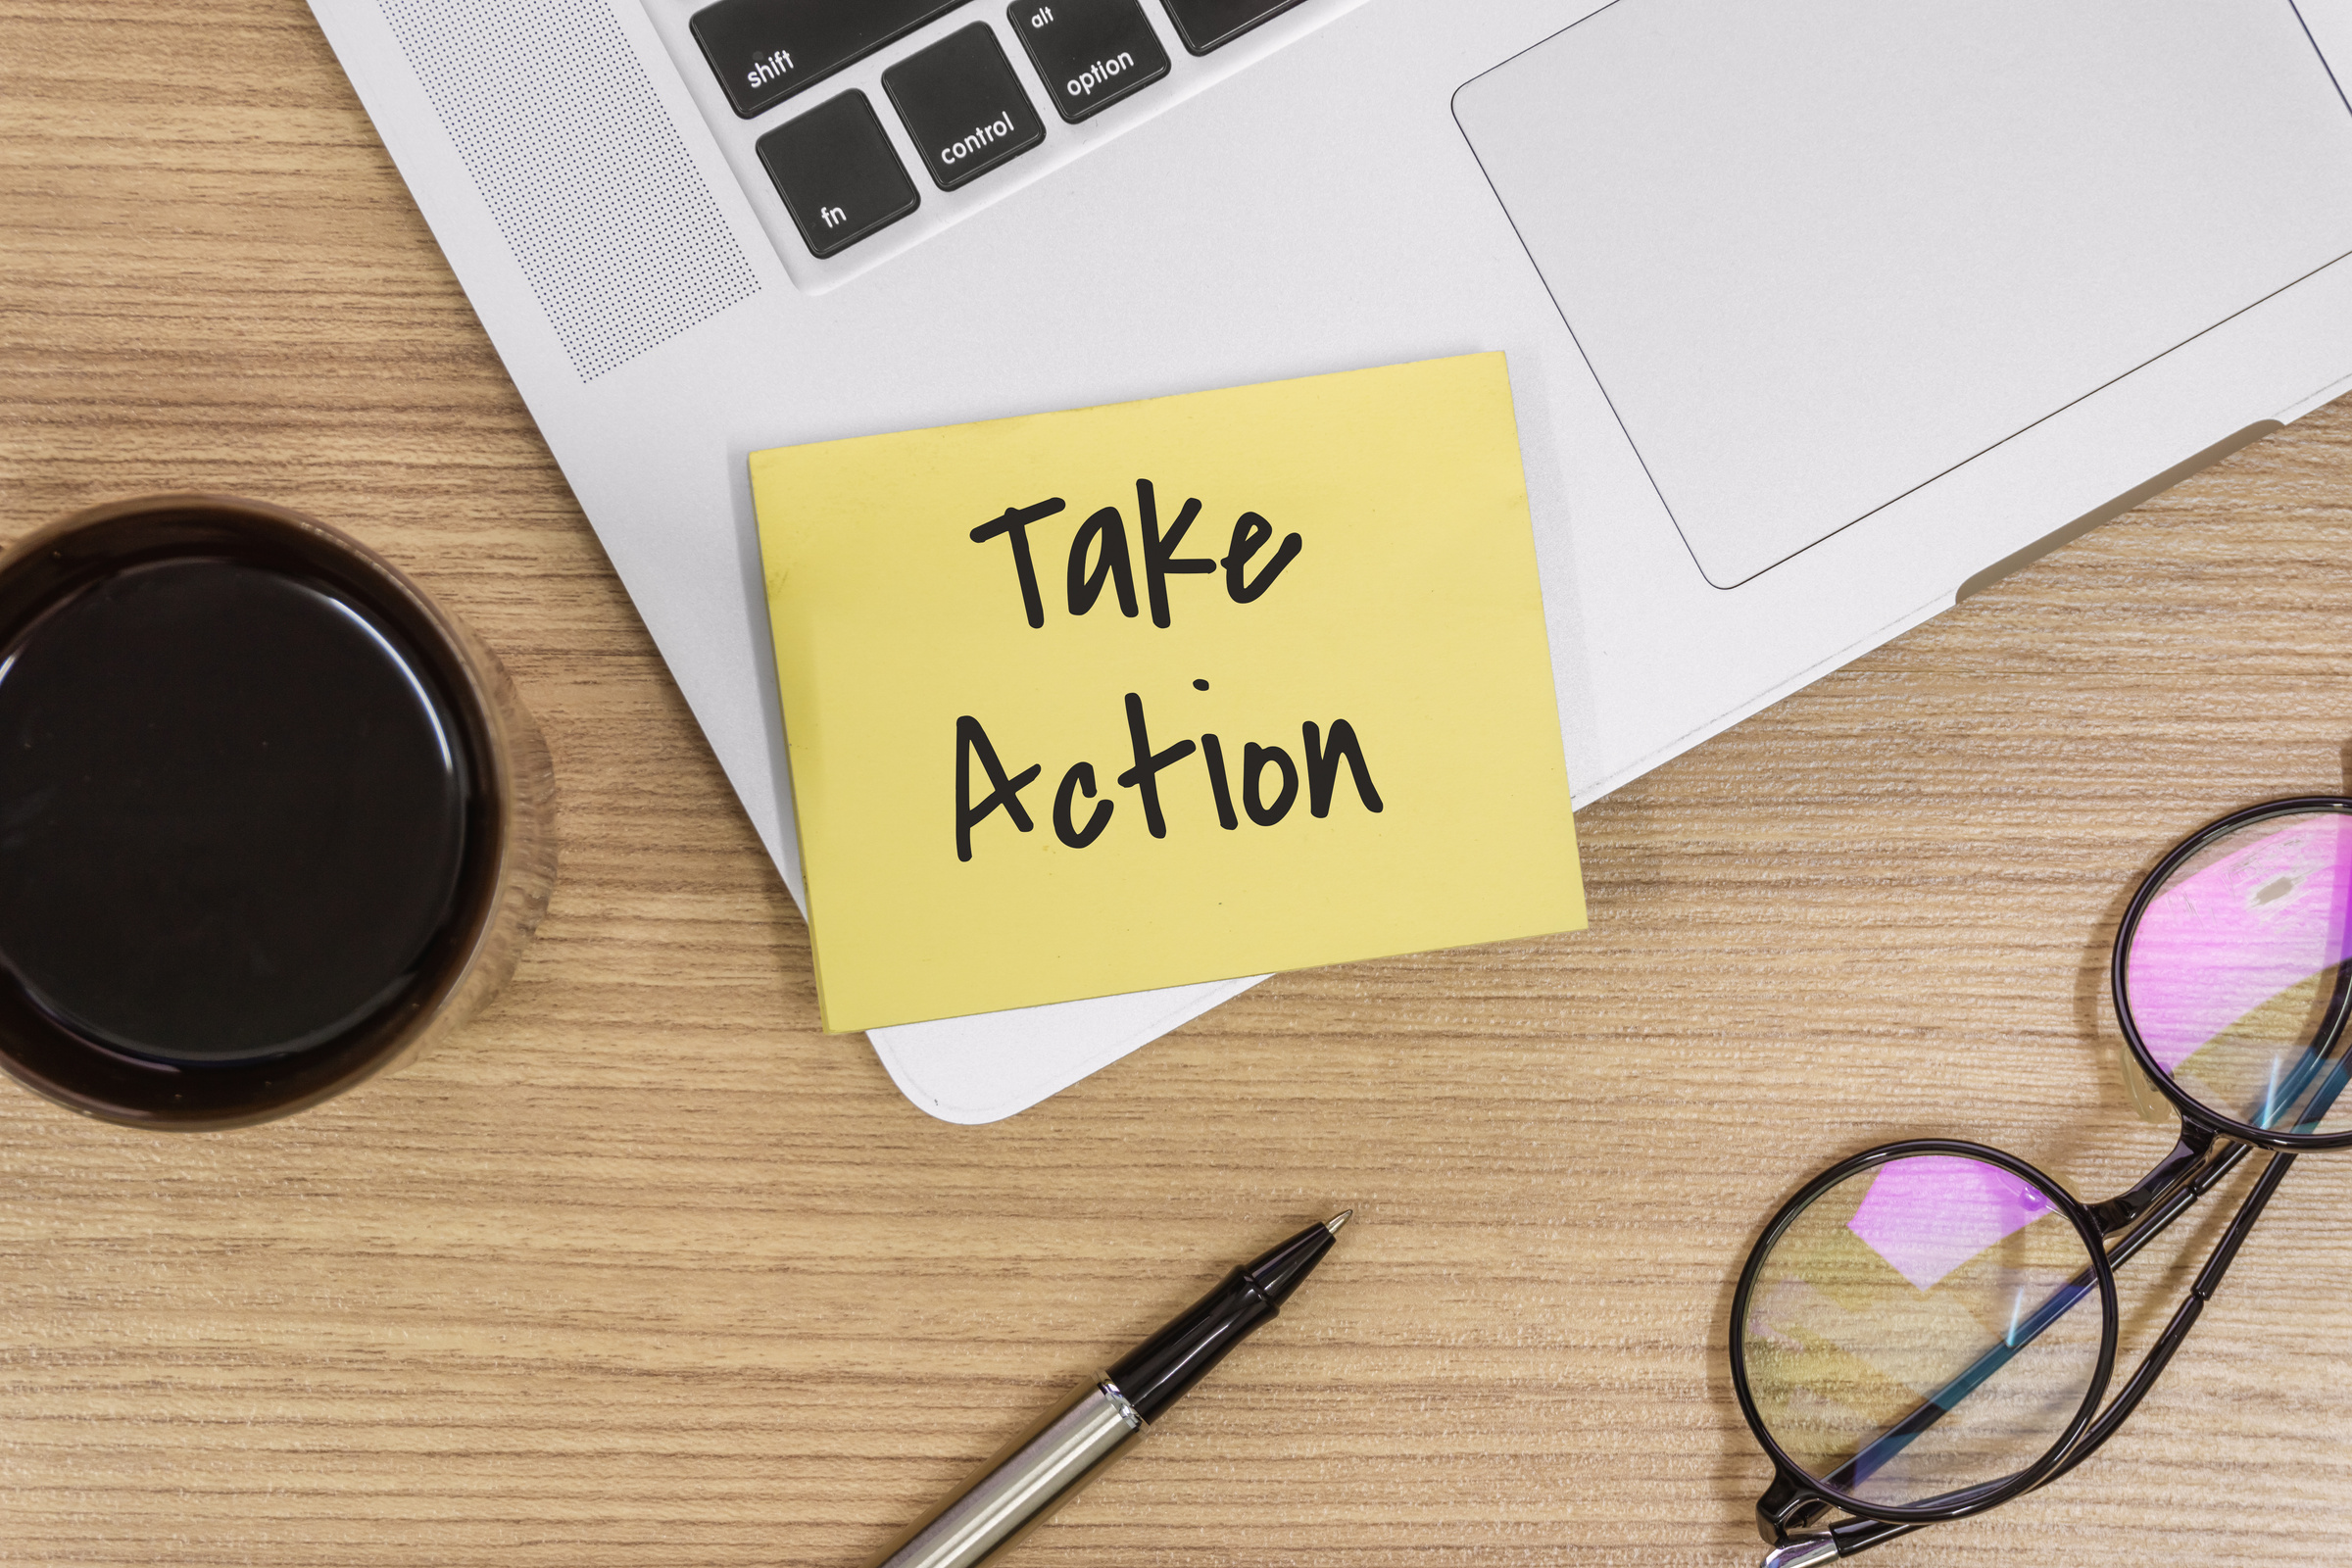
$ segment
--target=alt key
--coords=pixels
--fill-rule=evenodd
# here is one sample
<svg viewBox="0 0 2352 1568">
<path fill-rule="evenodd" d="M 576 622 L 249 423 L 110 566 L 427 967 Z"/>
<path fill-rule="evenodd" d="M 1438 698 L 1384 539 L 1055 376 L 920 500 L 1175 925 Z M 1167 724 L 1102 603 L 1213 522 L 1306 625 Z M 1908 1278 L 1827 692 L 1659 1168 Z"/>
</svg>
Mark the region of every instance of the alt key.
<svg viewBox="0 0 2352 1568">
<path fill-rule="evenodd" d="M 1064 122 L 1077 122 L 1169 74 L 1169 59 L 1136 0 L 1015 0 L 1007 9 L 1007 23 L 1020 38 Z"/>
</svg>

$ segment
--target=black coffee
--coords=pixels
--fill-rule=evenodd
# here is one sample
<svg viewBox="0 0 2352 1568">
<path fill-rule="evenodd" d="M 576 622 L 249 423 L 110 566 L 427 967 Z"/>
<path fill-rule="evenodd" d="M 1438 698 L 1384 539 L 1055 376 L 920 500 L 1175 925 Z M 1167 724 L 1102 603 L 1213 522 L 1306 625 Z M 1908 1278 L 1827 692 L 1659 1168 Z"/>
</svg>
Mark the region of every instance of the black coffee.
<svg viewBox="0 0 2352 1568">
<path fill-rule="evenodd" d="M 154 560 L 85 583 L 0 649 L 0 960 L 34 1008 L 78 1037 L 160 1063 L 246 1063 L 304 1051 L 359 1029 L 404 997 L 457 905 L 470 798 L 466 740 L 432 675 L 396 628 L 324 580 L 228 558 Z"/>
</svg>

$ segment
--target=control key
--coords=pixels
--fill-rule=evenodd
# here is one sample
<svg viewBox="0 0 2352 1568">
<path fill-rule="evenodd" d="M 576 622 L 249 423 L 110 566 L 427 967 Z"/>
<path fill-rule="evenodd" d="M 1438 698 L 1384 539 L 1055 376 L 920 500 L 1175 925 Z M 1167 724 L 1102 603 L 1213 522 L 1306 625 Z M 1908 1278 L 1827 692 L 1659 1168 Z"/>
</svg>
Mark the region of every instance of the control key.
<svg viewBox="0 0 2352 1568">
<path fill-rule="evenodd" d="M 883 82 L 935 182 L 944 190 L 953 190 L 1041 143 L 1046 130 L 988 24 L 975 22 L 884 71 Z"/>
</svg>

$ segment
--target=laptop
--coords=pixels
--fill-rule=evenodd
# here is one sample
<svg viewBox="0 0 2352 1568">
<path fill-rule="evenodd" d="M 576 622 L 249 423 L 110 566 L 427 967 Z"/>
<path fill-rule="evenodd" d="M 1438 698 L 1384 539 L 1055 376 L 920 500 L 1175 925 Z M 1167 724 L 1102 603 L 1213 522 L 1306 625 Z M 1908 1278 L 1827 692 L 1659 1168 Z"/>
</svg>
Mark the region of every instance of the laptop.
<svg viewBox="0 0 2352 1568">
<path fill-rule="evenodd" d="M 2352 383 L 2352 0 L 312 0 L 323 27 L 788 885 L 803 895 L 745 462 L 758 449 L 1499 349 L 1510 366 L 1572 787 L 1586 805 Z M 936 1117 L 981 1123 L 1026 1107 L 1254 984 L 1247 978 L 873 1031 L 872 1047 L 906 1097 Z"/>
</svg>

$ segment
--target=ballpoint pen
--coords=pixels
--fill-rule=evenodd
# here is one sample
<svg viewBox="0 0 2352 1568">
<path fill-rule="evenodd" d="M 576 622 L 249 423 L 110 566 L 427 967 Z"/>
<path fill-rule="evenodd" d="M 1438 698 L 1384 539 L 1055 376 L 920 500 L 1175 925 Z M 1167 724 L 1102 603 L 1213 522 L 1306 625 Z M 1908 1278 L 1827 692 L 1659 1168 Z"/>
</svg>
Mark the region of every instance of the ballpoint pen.
<svg viewBox="0 0 2352 1568">
<path fill-rule="evenodd" d="M 877 1558 L 873 1568 L 978 1568 L 1004 1552 L 1100 1475 L 1230 1350 L 1270 1318 L 1328 1251 L 1352 1208 L 1304 1230 L 1227 1276 L 1220 1285 L 1102 1375 L 1084 1381 L 1068 1397 L 985 1465 Z"/>
</svg>

